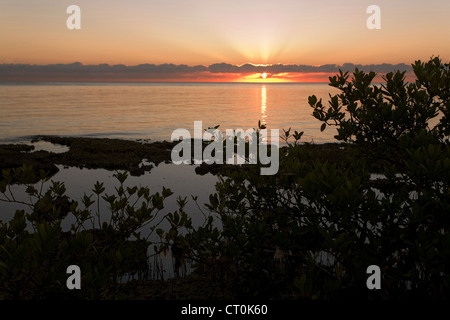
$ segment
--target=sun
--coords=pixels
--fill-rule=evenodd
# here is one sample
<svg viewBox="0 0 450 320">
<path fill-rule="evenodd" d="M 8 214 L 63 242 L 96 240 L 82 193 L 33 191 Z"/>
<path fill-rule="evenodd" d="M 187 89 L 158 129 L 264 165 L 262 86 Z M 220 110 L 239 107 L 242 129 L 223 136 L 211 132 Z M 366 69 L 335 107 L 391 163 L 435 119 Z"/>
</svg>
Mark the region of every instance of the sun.
<svg viewBox="0 0 450 320">
<path fill-rule="evenodd" d="M 287 73 L 283 73 L 275 74 L 269 73 L 263 72 L 265 73 L 259 73 L 247 74 L 243 75 L 237 79 L 236 78 L 236 82 L 254 82 L 258 83 L 287 82 L 291 82 L 289 78 Z"/>
</svg>

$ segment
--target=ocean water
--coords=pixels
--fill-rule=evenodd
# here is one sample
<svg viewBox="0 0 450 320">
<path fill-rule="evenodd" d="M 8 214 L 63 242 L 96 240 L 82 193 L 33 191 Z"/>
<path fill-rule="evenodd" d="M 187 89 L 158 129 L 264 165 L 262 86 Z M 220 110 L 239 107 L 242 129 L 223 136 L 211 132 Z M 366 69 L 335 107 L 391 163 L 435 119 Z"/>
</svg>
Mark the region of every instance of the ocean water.
<svg viewBox="0 0 450 320">
<path fill-rule="evenodd" d="M 225 83 L 66 83 L 4 84 L 0 84 L 0 143 L 31 143 L 31 137 L 38 135 L 47 135 L 133 139 L 145 139 L 151 141 L 171 140 L 171 133 L 178 128 L 188 129 L 193 135 L 194 121 L 202 121 L 204 128 L 220 125 L 218 130 L 256 128 L 260 120 L 269 129 L 290 129 L 305 132 L 302 141 L 320 143 L 334 141 L 335 130 L 328 128 L 323 132 L 319 131 L 321 123 L 312 116 L 312 109 L 308 104 L 308 96 L 315 95 L 327 102 L 334 89 L 325 84 L 259 84 Z M 200 176 L 195 173 L 195 165 L 179 165 L 162 163 L 140 177 L 128 177 L 127 186 L 149 186 L 152 193 L 162 191 L 163 186 L 175 192 L 166 202 L 161 215 L 178 210 L 177 197 L 187 198 L 186 209 L 195 225 L 202 225 L 205 214 L 210 213 L 205 206 L 219 179 L 210 173 Z M 81 203 L 84 193 L 90 194 L 96 181 L 104 182 L 107 191 L 110 195 L 118 185 L 114 172 L 102 169 L 87 169 L 58 165 L 59 171 L 51 178 L 64 183 L 69 197 Z M 30 211 L 29 207 L 16 202 L 5 201 L 5 195 L 0 194 L 0 221 L 8 222 L 18 208 Z M 36 150 L 45 150 L 53 152 L 66 152 L 69 148 L 43 141 L 33 142 Z M 24 185 L 12 185 L 10 189 L 17 201 L 29 202 Z M 172 277 L 174 273 L 171 258 L 163 259 L 164 277 Z M 108 218 L 109 210 L 105 201 L 101 200 L 100 205 L 102 221 Z M 63 220 L 63 228 L 68 230 L 74 217 Z M 150 236 L 150 240 L 157 241 L 148 229 L 141 230 L 143 236 Z M 50 182 L 43 184 L 43 191 L 49 187 Z M 35 188 L 40 189 L 42 183 L 36 183 Z M 195 203 L 191 196 L 199 197 Z M 164 223 L 160 226 L 167 229 Z"/>
<path fill-rule="evenodd" d="M 0 143 L 31 143 L 32 136 L 43 135 L 114 138 L 156 141 L 171 140 L 171 133 L 178 128 L 188 129 L 193 135 L 194 121 L 202 121 L 204 128 L 220 125 L 218 130 L 256 128 L 260 120 L 269 129 L 290 129 L 305 132 L 302 141 L 320 143 L 334 141 L 335 129 L 328 129 L 320 133 L 320 123 L 312 115 L 312 109 L 308 104 L 308 96 L 315 95 L 326 100 L 333 89 L 326 84 L 253 84 L 231 83 L 66 83 L 0 84 Z M 152 193 L 162 191 L 163 186 L 175 192 L 166 202 L 161 215 L 178 210 L 177 197 L 186 198 L 188 202 L 186 208 L 195 226 L 203 223 L 204 215 L 210 213 L 205 206 L 219 179 L 210 173 L 200 176 L 195 173 L 195 165 L 179 165 L 162 163 L 140 177 L 128 177 L 127 186 L 149 186 Z M 51 179 L 65 183 L 68 197 L 80 202 L 85 192 L 89 194 L 97 180 L 103 182 L 110 195 L 118 185 L 113 171 L 59 166 L 59 171 Z M 0 221 L 6 222 L 10 220 L 17 209 L 31 210 L 21 203 L 5 201 L 5 195 L 0 194 Z M 69 148 L 43 141 L 33 142 L 36 150 L 45 150 L 53 152 L 66 152 Z M 12 185 L 10 189 L 17 201 L 30 202 L 24 185 Z M 168 258 L 163 261 L 165 278 L 173 276 L 172 260 Z M 108 218 L 109 210 L 105 201 L 101 200 L 100 206 L 102 221 Z M 63 223 L 63 228 L 69 230 L 73 217 L 67 217 Z M 153 238 L 148 233 L 150 229 L 144 229 L 141 234 Z M 49 187 L 50 182 L 43 184 L 43 191 Z M 35 188 L 40 189 L 42 183 L 36 183 Z M 195 203 L 191 196 L 199 197 Z"/>
<path fill-rule="evenodd" d="M 227 129 L 246 129 L 256 128 L 259 121 L 266 124 L 268 129 L 290 129 L 305 132 L 301 141 L 319 143 L 335 141 L 333 137 L 336 133 L 335 128 L 328 128 L 324 132 L 320 132 L 321 123 L 312 116 L 312 109 L 308 104 L 308 97 L 313 94 L 327 102 L 330 94 L 334 94 L 337 90 L 325 84 L 293 84 L 219 83 L 85 83 L 48 83 L 12 84 L 4 83 L 0 85 L 0 143 L 29 139 L 33 135 L 45 135 L 74 136 L 133 139 L 146 139 L 152 141 L 171 140 L 171 133 L 178 128 L 188 129 L 193 135 L 194 121 L 201 121 L 204 128 L 220 125 L 219 129 L 223 132 Z"/>
</svg>

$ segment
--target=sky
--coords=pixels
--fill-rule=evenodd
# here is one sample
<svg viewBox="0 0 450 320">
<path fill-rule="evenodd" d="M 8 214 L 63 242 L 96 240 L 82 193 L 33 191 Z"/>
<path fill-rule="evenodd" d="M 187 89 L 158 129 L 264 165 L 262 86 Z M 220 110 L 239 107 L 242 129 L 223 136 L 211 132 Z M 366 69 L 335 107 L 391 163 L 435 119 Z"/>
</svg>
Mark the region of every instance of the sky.
<svg viewBox="0 0 450 320">
<path fill-rule="evenodd" d="M 409 65 L 418 59 L 427 60 L 432 56 L 439 56 L 445 61 L 450 60 L 450 0 L 369 0 L 318 0 L 314 1 L 288 0 L 269 1 L 265 0 L 135 0 L 131 1 L 115 0 L 0 0 L 0 63 L 40 65 L 80 63 L 84 65 L 96 65 L 100 64 L 134 66 L 146 64 L 163 65 L 168 64 L 207 67 L 222 63 L 238 66 L 247 64 L 260 65 L 292 65 L 313 66 L 354 64 L 358 65 L 401 64 Z M 216 80 L 220 78 L 262 81 L 290 78 L 281 74 L 259 72 L 254 74 L 226 72 L 222 74 L 189 70 L 189 75 L 172 73 L 172 78 Z M 81 30 L 69 30 L 65 23 L 70 15 L 65 11 L 73 3 L 81 8 Z M 381 8 L 381 30 L 369 30 L 365 23 L 371 14 L 366 12 L 367 7 L 374 4 Z M 326 73 L 315 71 L 296 73 L 304 79 L 323 79 Z M 98 78 L 103 76 L 91 74 L 84 77 Z M 159 79 L 153 73 L 148 79 Z M 128 73 L 124 77 L 135 77 Z"/>
</svg>

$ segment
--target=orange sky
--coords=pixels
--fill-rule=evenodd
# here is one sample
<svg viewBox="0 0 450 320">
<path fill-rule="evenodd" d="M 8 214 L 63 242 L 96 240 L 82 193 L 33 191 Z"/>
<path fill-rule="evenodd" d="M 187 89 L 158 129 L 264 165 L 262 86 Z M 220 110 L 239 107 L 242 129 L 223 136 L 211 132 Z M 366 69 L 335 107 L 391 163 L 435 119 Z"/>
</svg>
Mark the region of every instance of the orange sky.
<svg viewBox="0 0 450 320">
<path fill-rule="evenodd" d="M 438 55 L 445 61 L 450 60 L 450 0 L 419 0 L 375 1 L 381 7 L 381 30 L 369 30 L 366 26 L 367 15 L 366 8 L 373 2 L 348 0 L 338 1 L 324 0 L 316 2 L 295 0 L 278 1 L 250 0 L 246 1 L 230 0 L 225 1 L 203 0 L 136 0 L 132 1 L 106 0 L 91 1 L 85 0 L 68 1 L 40 0 L 0 0 L 0 63 L 27 64 L 47 64 L 80 62 L 84 64 L 113 64 L 135 65 L 148 63 L 155 64 L 167 63 L 205 66 L 223 62 L 236 65 L 248 63 L 261 64 L 291 64 L 314 65 L 354 63 L 359 64 L 405 63 L 409 65 L 418 59 L 427 60 L 434 55 Z M 225 74 L 222 79 L 238 81 L 265 81 L 282 80 L 307 81 L 327 81 L 328 74 L 269 75 L 267 79 L 261 79 L 258 74 L 248 75 Z M 70 4 L 77 4 L 81 9 L 81 30 L 69 30 L 66 26 L 67 15 L 66 10 Z"/>
</svg>

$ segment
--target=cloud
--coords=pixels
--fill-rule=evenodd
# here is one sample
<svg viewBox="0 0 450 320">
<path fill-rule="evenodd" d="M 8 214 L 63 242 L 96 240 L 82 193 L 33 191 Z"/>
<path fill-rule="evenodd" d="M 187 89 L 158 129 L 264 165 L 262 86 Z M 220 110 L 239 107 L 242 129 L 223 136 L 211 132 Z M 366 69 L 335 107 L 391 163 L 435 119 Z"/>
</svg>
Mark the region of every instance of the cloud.
<svg viewBox="0 0 450 320">
<path fill-rule="evenodd" d="M 143 64 L 128 66 L 121 64 L 111 65 L 107 64 L 85 65 L 79 62 L 64 64 L 33 65 L 29 64 L 0 64 L 0 81 L 118 81 L 195 81 L 199 79 L 211 81 L 236 77 L 265 72 L 275 77 L 279 74 L 301 74 L 317 74 L 321 73 L 336 74 L 339 70 L 353 72 L 357 68 L 365 72 L 372 71 L 379 73 L 385 73 L 398 70 L 403 71 L 411 71 L 412 67 L 403 63 L 393 65 L 389 64 L 365 65 L 346 63 L 342 65 L 328 64 L 318 66 L 295 64 L 256 65 L 249 63 L 241 65 L 236 65 L 225 63 L 217 63 L 207 66 L 201 65 L 191 66 L 183 64 L 176 65 L 168 63 L 164 64 Z"/>
<path fill-rule="evenodd" d="M 346 63 L 341 66 L 333 64 L 329 64 L 317 66 L 305 65 L 286 65 L 282 64 L 266 65 L 262 65 L 246 64 L 239 66 L 223 63 L 219 64 L 213 64 L 208 67 L 208 71 L 212 72 L 231 73 L 258 73 L 267 72 L 275 74 L 282 73 L 335 73 L 340 71 L 338 70 L 353 72 L 357 68 L 363 71 L 373 71 L 379 73 L 386 73 L 397 70 L 404 71 L 411 71 L 412 67 L 403 63 L 394 65 L 390 64 L 369 65 L 365 65 Z"/>
</svg>

